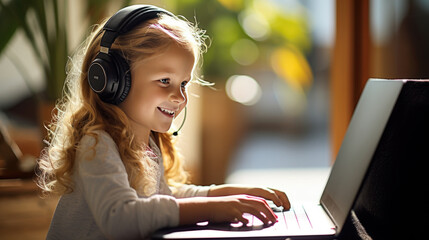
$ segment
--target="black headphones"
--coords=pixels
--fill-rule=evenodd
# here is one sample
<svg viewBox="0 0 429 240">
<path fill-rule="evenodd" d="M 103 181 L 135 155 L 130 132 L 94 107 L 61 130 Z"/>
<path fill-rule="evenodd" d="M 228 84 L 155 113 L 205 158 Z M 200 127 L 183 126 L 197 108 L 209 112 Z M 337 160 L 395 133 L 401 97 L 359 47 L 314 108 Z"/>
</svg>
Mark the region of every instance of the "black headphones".
<svg viewBox="0 0 429 240">
<path fill-rule="evenodd" d="M 115 13 L 106 23 L 103 28 L 105 31 L 102 37 L 100 45 L 100 51 L 90 66 L 88 72 L 88 81 L 92 90 L 97 93 L 104 102 L 116 105 L 124 101 L 129 92 L 131 85 L 131 77 L 130 68 L 128 63 L 121 54 L 110 49 L 113 43 L 118 36 L 129 31 L 142 22 L 152 19 L 157 18 L 159 13 L 164 13 L 173 16 L 173 14 L 164 9 L 150 5 L 133 5 L 124 8 Z"/>
</svg>

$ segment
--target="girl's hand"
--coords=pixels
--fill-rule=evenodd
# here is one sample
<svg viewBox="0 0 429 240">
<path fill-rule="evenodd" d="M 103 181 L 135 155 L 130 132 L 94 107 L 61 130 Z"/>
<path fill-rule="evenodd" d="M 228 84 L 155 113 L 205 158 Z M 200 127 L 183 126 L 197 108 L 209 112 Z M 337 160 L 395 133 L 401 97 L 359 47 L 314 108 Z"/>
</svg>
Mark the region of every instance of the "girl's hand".
<svg viewBox="0 0 429 240">
<path fill-rule="evenodd" d="M 233 196 L 213 197 L 199 197 L 178 199 L 180 215 L 180 225 L 188 224 L 192 224 L 203 221 L 216 222 L 241 222 L 246 225 L 249 221 L 243 217 L 243 213 L 248 213 L 258 218 L 266 225 L 272 224 L 278 221 L 276 216 L 263 198 L 246 195 L 231 195 Z"/>
<path fill-rule="evenodd" d="M 273 201 L 275 205 L 279 207 L 282 206 L 286 210 L 290 210 L 290 204 L 289 200 L 287 196 L 284 192 L 271 188 L 267 188 L 253 187 L 241 185 L 219 185 L 211 188 L 207 196 L 224 196 L 241 194 L 245 194 L 262 198 Z"/>
</svg>

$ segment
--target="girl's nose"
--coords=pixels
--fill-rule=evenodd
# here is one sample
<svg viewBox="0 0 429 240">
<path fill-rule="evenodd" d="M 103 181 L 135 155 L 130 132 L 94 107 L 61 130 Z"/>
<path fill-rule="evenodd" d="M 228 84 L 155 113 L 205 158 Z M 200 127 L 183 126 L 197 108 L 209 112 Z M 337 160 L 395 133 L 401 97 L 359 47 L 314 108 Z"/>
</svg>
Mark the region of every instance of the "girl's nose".
<svg viewBox="0 0 429 240">
<path fill-rule="evenodd" d="M 181 104 L 185 102 L 186 100 L 186 94 L 182 88 L 181 86 L 179 89 L 180 90 L 174 90 L 170 95 L 170 101 L 174 102 L 175 103 Z"/>
</svg>

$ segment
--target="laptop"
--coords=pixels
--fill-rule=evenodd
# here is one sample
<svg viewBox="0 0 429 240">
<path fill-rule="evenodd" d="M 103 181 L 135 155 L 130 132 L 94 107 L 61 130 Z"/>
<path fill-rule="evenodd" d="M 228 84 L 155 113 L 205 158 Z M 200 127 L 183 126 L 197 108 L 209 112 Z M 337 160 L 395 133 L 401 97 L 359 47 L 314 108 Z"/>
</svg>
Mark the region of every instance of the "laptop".
<svg viewBox="0 0 429 240">
<path fill-rule="evenodd" d="M 340 233 L 357 197 L 378 144 L 401 90 L 407 81 L 403 80 L 393 80 L 369 79 L 362 93 L 354 112 L 327 182 L 318 204 L 302 205 L 294 202 L 290 211 L 275 211 L 280 221 L 270 226 L 265 226 L 255 217 L 251 215 L 244 215 L 250 221 L 248 225 L 244 226 L 240 223 L 213 224 L 205 222 L 190 226 L 165 229 L 156 232 L 151 238 L 156 239 L 239 239 L 243 238 L 258 239 L 270 239 L 333 238 Z"/>
</svg>

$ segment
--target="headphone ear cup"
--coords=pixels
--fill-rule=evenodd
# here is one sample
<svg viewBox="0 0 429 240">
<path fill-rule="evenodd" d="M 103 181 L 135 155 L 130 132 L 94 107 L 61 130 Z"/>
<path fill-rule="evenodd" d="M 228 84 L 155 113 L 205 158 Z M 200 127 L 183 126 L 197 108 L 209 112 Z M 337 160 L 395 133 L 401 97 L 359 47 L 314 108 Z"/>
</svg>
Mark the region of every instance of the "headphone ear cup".
<svg viewBox="0 0 429 240">
<path fill-rule="evenodd" d="M 114 51 L 111 51 L 112 57 L 115 61 L 115 64 L 116 70 L 118 74 L 118 84 L 119 82 L 114 98 L 112 102 L 117 105 L 118 104 L 124 101 L 128 94 L 130 90 L 131 86 L 131 75 L 130 68 L 128 63 L 122 56 L 122 55 Z"/>
<path fill-rule="evenodd" d="M 128 95 L 131 87 L 131 72 L 129 70 L 125 73 L 124 78 L 124 88 L 121 95 L 119 96 L 118 101 L 120 101 L 116 104 L 123 102 Z"/>
<path fill-rule="evenodd" d="M 115 95 L 116 91 L 118 87 L 118 72 L 115 65 L 114 61 L 110 55 L 103 53 L 99 53 L 91 64 L 88 71 L 88 82 L 92 90 L 97 93 L 104 102 L 111 102 Z"/>
<path fill-rule="evenodd" d="M 124 101 L 131 87 L 131 75 L 128 63 L 126 61 L 122 56 L 114 51 L 111 51 L 109 54 L 99 53 L 91 64 L 88 71 L 88 82 L 92 90 L 97 93 L 104 102 L 116 105 Z"/>
</svg>

